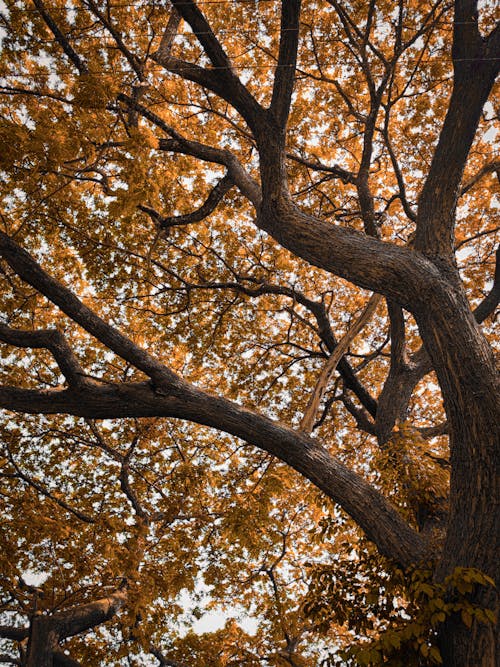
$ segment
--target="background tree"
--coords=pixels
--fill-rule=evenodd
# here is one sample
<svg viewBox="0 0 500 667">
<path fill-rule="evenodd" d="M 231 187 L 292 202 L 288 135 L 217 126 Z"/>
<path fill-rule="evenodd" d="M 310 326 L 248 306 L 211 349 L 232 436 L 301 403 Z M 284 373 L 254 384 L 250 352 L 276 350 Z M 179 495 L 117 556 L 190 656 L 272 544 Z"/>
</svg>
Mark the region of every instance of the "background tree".
<svg viewBox="0 0 500 667">
<path fill-rule="evenodd" d="M 72 2 L 4 2 L 1 71 L 2 201 L 0 243 L 2 293 L 2 496 L 4 508 L 2 563 L 4 661 L 28 666 L 93 664 L 230 665 L 405 664 L 494 665 L 498 648 L 497 531 L 499 395 L 492 342 L 499 286 L 495 140 L 499 115 L 490 99 L 500 61 L 500 29 L 494 25 L 494 3 L 466 1 L 274 1 Z M 186 590 L 193 604 L 228 607 L 256 618 L 257 632 L 248 635 L 234 620 L 209 635 L 180 632 Z"/>
</svg>

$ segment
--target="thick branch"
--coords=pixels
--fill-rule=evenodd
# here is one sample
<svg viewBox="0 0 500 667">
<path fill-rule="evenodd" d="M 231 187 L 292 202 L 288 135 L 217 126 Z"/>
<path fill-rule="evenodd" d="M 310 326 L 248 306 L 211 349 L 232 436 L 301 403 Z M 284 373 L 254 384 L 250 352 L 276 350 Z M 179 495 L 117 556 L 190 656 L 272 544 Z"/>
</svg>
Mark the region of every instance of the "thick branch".
<svg viewBox="0 0 500 667">
<path fill-rule="evenodd" d="M 124 587 L 99 600 L 70 609 L 53 614 L 50 618 L 58 627 L 58 631 L 60 639 L 78 635 L 113 618 L 116 614 L 127 602 L 127 592 Z"/>
<path fill-rule="evenodd" d="M 388 311 L 390 319 L 391 347 L 391 362 L 389 372 L 378 400 L 378 407 L 376 423 L 376 429 L 379 445 L 385 444 L 390 437 L 397 420 L 404 420 L 408 409 L 408 405 L 414 389 L 419 380 L 432 369 L 427 356 L 419 365 L 410 362 L 407 355 L 404 316 L 401 308 L 396 303 L 388 301 Z"/>
<path fill-rule="evenodd" d="M 425 296 L 432 288 L 434 281 L 442 279 L 436 267 L 423 256 L 409 248 L 397 246 L 369 237 L 355 230 L 344 228 L 305 214 L 292 204 L 277 183 L 274 188 L 283 194 L 274 199 L 268 188 L 265 194 L 270 195 L 263 204 L 257 224 L 288 250 L 312 264 L 364 288 L 388 296 L 412 312 L 416 300 L 424 302 Z M 266 168 L 266 177 L 272 180 L 276 178 L 274 170 Z"/>
<path fill-rule="evenodd" d="M 193 1 L 189 0 L 172 0 L 172 4 L 182 17 L 190 26 L 214 67 L 213 71 L 173 58 L 168 54 L 166 58 L 161 52 L 157 52 L 153 57 L 156 61 L 170 71 L 204 86 L 215 92 L 230 103 L 245 119 L 251 128 L 263 114 L 263 109 L 238 78 L 233 70 L 231 62 L 212 30 L 206 19 Z"/>
<path fill-rule="evenodd" d="M 60 308 L 64 313 L 117 354 L 135 366 L 153 379 L 160 385 L 166 383 L 171 386 L 179 384 L 177 376 L 112 326 L 108 324 L 80 301 L 73 293 L 56 280 L 50 276 L 35 262 L 31 256 L 4 233 L 0 231 L 0 254 L 14 271 L 24 280 Z"/>
<path fill-rule="evenodd" d="M 453 255 L 453 235 L 456 208 L 463 172 L 482 112 L 500 67 L 500 29 L 495 30 L 486 41 L 480 35 L 477 23 L 477 3 L 473 0 L 457 0 L 455 7 L 454 32 L 452 54 L 455 69 L 453 89 L 447 112 L 428 175 L 419 199 L 415 247 L 430 256 L 437 256 L 451 263 Z"/>
<path fill-rule="evenodd" d="M 215 396 L 188 385 L 181 396 L 168 395 L 146 383 L 126 383 L 84 387 L 78 391 L 71 388 L 54 392 L 41 392 L 0 387 L 0 406 L 15 411 L 46 414 L 61 413 L 93 418 L 150 417 L 170 417 L 188 420 L 224 431 L 266 451 L 289 465 L 312 482 L 351 515 L 383 554 L 398 561 L 404 566 L 417 562 L 427 555 L 425 543 L 405 522 L 391 504 L 375 489 L 355 473 L 336 460 L 316 440 L 221 397 Z"/>
<path fill-rule="evenodd" d="M 180 24 L 182 19 L 179 13 L 175 7 L 172 7 L 168 22 L 161 40 L 158 50 L 155 55 L 156 56 L 156 60 L 160 62 L 170 57 L 173 42 L 177 33 Z"/>
<path fill-rule="evenodd" d="M 270 110 L 279 129 L 284 133 L 289 113 L 294 83 L 299 37 L 299 28 L 301 0 L 289 0 L 281 3 L 281 27 L 279 53 L 271 101 Z"/>
<path fill-rule="evenodd" d="M 29 627 L 22 628 L 10 626 L 0 626 L 0 638 L 8 639 L 15 641 L 22 641 L 29 636 Z"/>
<path fill-rule="evenodd" d="M 107 597 L 96 601 L 50 615 L 35 615 L 31 624 L 26 667 L 48 667 L 55 664 L 64 667 L 77 667 L 77 663 L 63 653 L 59 647 L 59 642 L 66 638 L 80 634 L 97 626 L 114 617 L 119 610 L 127 602 L 127 591 L 123 588 L 116 591 Z"/>
</svg>

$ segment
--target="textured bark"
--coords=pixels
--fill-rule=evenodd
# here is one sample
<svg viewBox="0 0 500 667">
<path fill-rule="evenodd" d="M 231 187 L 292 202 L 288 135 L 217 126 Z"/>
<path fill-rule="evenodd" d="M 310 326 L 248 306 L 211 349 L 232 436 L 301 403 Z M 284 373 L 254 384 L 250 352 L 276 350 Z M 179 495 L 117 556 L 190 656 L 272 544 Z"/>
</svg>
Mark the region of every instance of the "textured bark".
<svg viewBox="0 0 500 667">
<path fill-rule="evenodd" d="M 75 666 L 79 664 L 63 653 L 59 646 L 59 642 L 64 639 L 79 634 L 110 620 L 125 603 L 127 599 L 126 590 L 118 590 L 107 597 L 87 604 L 50 615 L 35 615 L 31 623 L 25 667 L 40 667 Z"/>
<path fill-rule="evenodd" d="M 498 464 L 500 452 L 500 384 L 491 349 L 484 339 L 470 310 L 462 290 L 443 283 L 440 290 L 428 295 L 426 307 L 416 314 L 417 320 L 436 371 L 442 389 L 449 426 L 451 459 L 450 515 L 446 540 L 438 571 L 439 578 L 451 574 L 456 567 L 474 567 L 499 582 L 498 554 L 500 549 L 498 518 L 492 508 L 492 501 L 499 496 Z M 442 647 L 447 665 L 477 665 L 493 667 L 496 663 L 495 633 L 493 626 L 474 621 L 471 631 L 457 618 L 452 618 L 442 630 Z M 498 589 L 480 587 L 472 596 L 473 601 L 499 612 Z"/>
<path fill-rule="evenodd" d="M 26 667 L 53 667 L 53 653 L 58 649 L 59 633 L 59 629 L 56 624 L 50 617 L 42 616 L 35 616 L 31 624 L 30 635 L 27 652 Z"/>
</svg>

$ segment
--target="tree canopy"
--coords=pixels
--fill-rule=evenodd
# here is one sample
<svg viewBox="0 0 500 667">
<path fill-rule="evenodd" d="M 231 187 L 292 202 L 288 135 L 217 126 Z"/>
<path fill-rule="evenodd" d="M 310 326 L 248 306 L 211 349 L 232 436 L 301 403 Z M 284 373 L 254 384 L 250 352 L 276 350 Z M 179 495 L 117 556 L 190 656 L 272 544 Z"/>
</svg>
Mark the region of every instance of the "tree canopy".
<svg viewBox="0 0 500 667">
<path fill-rule="evenodd" d="M 494 82 L 500 66 L 500 34 L 493 1 L 448 0 L 170 0 L 6 0 L 1 7 L 0 116 L 0 351 L 0 492 L 4 514 L 0 535 L 0 662 L 30 666 L 155 665 L 174 667 L 308 667 L 342 665 L 438 665 L 494 667 L 497 652 L 498 496 L 499 389 L 495 361 L 495 311 L 500 297 L 498 116 Z M 226 625 L 212 632 L 194 632 L 194 621 L 209 610 L 224 610 Z"/>
</svg>

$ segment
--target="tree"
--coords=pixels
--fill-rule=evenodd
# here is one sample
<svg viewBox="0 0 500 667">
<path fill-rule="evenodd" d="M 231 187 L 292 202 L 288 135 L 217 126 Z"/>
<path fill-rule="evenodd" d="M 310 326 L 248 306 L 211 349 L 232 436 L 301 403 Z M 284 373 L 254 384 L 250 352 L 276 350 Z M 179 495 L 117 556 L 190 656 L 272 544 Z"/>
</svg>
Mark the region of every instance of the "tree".
<svg viewBox="0 0 500 667">
<path fill-rule="evenodd" d="M 27 665 L 124 664 L 154 656 L 161 665 L 337 665 L 342 647 L 347 664 L 430 664 L 494 666 L 498 649 L 496 502 L 498 498 L 499 389 L 493 350 L 493 322 L 500 291 L 495 189 L 500 167 L 493 154 L 497 113 L 489 100 L 500 64 L 500 28 L 494 26 L 494 3 L 427 1 L 290 1 L 120 2 L 18 0 L 2 9 L 3 35 L 1 106 L 3 201 L 0 240 L 2 303 L 2 494 L 5 510 L 2 565 L 5 661 Z M 259 620 L 255 635 L 246 634 L 233 620 L 216 633 L 179 635 L 174 619 L 182 618 L 181 591 L 201 599 L 206 587 L 212 602 L 246 610 Z M 37 589 L 25 582 L 28 572 L 38 573 Z"/>
</svg>

